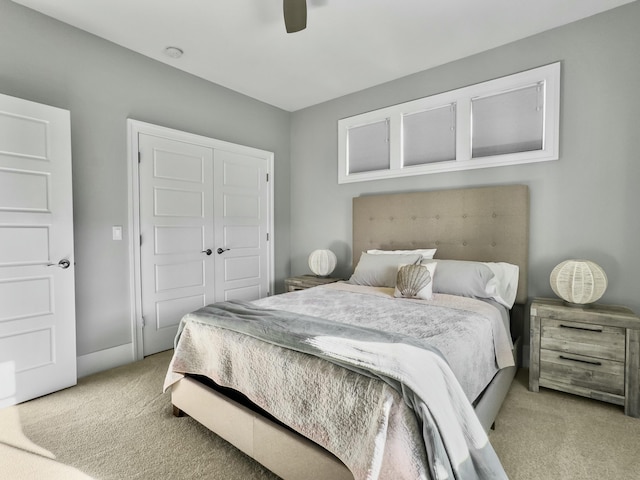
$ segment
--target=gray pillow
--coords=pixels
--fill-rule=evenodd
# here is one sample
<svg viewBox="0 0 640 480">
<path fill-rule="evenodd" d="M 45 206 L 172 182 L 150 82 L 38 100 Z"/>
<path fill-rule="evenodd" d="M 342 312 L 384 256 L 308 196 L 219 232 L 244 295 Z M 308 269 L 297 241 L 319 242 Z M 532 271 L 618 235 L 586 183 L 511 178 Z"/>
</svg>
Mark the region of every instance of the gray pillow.
<svg viewBox="0 0 640 480">
<path fill-rule="evenodd" d="M 382 255 L 370 254 L 363 252 L 353 274 L 349 280 L 349 283 L 360 285 L 380 287 L 388 287 L 393 288 L 396 284 L 396 278 L 398 270 L 398 266 L 402 264 L 417 264 L 423 257 L 419 254 L 388 254 Z"/>
<path fill-rule="evenodd" d="M 435 260 L 422 260 L 422 264 L 437 262 L 437 269 L 434 276 L 433 283 L 433 292 L 469 297 L 480 298 L 489 298 L 493 295 L 487 289 L 494 278 L 495 274 L 486 264 L 481 262 L 468 261 L 433 259 Z"/>
</svg>

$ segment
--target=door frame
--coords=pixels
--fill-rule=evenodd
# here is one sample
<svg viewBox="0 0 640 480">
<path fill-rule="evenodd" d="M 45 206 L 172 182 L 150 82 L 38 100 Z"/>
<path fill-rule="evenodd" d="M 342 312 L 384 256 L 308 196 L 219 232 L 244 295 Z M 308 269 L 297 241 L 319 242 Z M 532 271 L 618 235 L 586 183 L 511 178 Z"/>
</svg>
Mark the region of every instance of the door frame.
<svg viewBox="0 0 640 480">
<path fill-rule="evenodd" d="M 268 186 L 268 220 L 270 240 L 268 250 L 268 273 L 269 291 L 274 293 L 275 281 L 274 252 L 274 183 L 273 179 L 274 161 L 274 153 L 254 148 L 152 124 L 128 118 L 127 123 L 128 199 L 129 210 L 128 227 L 130 294 L 130 314 L 133 356 L 136 361 L 143 358 L 143 329 L 141 292 L 140 215 L 139 166 L 138 154 L 139 150 L 139 134 L 146 134 L 217 149 L 235 150 L 267 158 L 269 179 Z"/>
</svg>

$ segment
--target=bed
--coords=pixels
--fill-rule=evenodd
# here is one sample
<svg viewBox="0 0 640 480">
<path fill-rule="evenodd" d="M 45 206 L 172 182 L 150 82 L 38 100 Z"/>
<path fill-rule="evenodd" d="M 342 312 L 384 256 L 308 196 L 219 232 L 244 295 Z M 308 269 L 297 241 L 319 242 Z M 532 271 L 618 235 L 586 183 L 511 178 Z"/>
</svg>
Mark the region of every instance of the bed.
<svg viewBox="0 0 640 480">
<path fill-rule="evenodd" d="M 190 415 L 283 478 L 428 478 L 436 476 L 428 464 L 432 451 L 428 446 L 419 452 L 412 443 L 416 433 L 430 424 L 412 414 L 402 389 L 395 389 L 389 380 L 303 350 L 267 343 L 253 335 L 190 321 L 181 331 L 180 342 L 189 342 L 190 349 L 200 352 L 187 360 L 174 356 L 164 387 L 171 387 L 174 413 Z M 487 336 L 504 361 L 493 360 L 495 370 L 482 373 L 489 379 L 478 380 L 474 367 L 482 361 L 457 358 L 456 352 L 469 349 L 448 345 L 447 334 L 440 335 L 436 350 L 444 353 L 457 380 L 455 385 L 473 406 L 474 416 L 485 431 L 492 426 L 517 369 L 524 308 L 527 298 L 529 192 L 526 185 L 505 186 L 366 196 L 353 198 L 354 279 L 367 261 L 380 262 L 381 255 L 369 254 L 373 250 L 397 250 L 436 249 L 434 260 L 403 258 L 418 265 L 436 264 L 432 288 L 448 262 L 515 266 L 518 279 L 510 311 L 496 307 L 495 298 L 479 300 L 463 296 L 435 293 L 429 308 L 444 314 L 443 326 L 449 322 L 449 311 L 475 311 L 492 334 L 467 332 L 467 336 Z M 355 317 L 373 322 L 357 328 L 376 330 L 375 310 L 392 303 L 396 292 L 389 287 L 357 284 L 337 284 L 271 297 L 238 308 L 264 308 L 304 315 L 302 325 L 313 324 L 317 316 L 334 320 L 357 304 Z M 510 362 L 506 361 L 504 348 L 498 348 L 495 337 L 501 322 L 508 337 Z M 388 307 L 397 319 L 415 315 L 415 311 L 399 313 Z M 347 406 L 323 401 L 333 396 L 347 402 Z M 417 309 L 418 300 L 403 301 L 403 307 Z M 358 463 L 369 454 L 375 461 Z M 285 330 L 299 328 L 286 324 Z M 381 433 L 385 444 L 380 448 Z M 410 457 L 401 453 L 412 450 Z M 396 476 L 395 469 L 404 470 Z"/>
</svg>

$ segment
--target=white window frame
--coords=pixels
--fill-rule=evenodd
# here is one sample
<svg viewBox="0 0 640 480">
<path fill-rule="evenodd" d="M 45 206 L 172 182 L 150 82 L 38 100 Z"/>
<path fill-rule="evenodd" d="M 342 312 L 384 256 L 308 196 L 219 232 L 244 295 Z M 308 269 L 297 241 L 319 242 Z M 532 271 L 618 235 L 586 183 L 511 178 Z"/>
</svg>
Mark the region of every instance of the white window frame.
<svg viewBox="0 0 640 480">
<path fill-rule="evenodd" d="M 552 64 L 462 88 L 338 120 L 338 184 L 398 177 L 520 164 L 555 160 L 559 159 L 560 75 L 560 61 Z M 544 89 L 543 148 L 539 150 L 471 158 L 472 121 L 471 102 L 476 98 L 503 93 L 535 84 L 542 84 Z M 454 103 L 456 110 L 456 159 L 452 160 L 413 166 L 403 166 L 402 137 L 402 119 L 404 115 L 445 106 Z M 384 120 L 389 119 L 390 169 L 353 173 L 349 173 L 348 144 L 348 129 Z"/>
</svg>

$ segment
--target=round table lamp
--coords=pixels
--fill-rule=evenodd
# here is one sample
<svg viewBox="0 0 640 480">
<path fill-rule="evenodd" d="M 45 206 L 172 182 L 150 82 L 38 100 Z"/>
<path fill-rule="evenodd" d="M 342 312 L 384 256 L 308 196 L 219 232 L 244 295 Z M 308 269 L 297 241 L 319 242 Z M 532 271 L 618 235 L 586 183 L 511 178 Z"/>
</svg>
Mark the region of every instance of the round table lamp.
<svg viewBox="0 0 640 480">
<path fill-rule="evenodd" d="M 583 305 L 592 303 L 601 298 L 605 291 L 608 283 L 606 274 L 600 266 L 591 261 L 571 259 L 573 260 L 567 260 L 559 264 L 552 270 L 550 278 L 550 285 L 555 294 L 570 304 Z"/>
<path fill-rule="evenodd" d="M 308 261 L 309 267 L 314 274 L 318 276 L 327 276 L 331 274 L 337 265 L 337 260 L 336 256 L 332 251 L 319 249 L 312 252 L 309 256 Z"/>
</svg>

